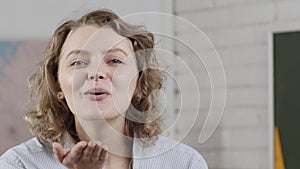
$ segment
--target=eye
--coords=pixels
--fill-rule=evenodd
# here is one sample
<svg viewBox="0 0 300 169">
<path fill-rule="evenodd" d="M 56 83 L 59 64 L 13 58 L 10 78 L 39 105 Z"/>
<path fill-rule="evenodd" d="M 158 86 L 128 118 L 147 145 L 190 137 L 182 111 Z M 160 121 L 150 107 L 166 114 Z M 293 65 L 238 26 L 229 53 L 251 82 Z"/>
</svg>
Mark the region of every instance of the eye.
<svg viewBox="0 0 300 169">
<path fill-rule="evenodd" d="M 108 63 L 115 64 L 122 64 L 123 62 L 121 60 L 117 59 L 111 59 L 111 61 L 110 59 Z"/>
<path fill-rule="evenodd" d="M 80 60 L 76 60 L 72 62 L 70 66 L 81 67 L 86 65 L 87 63 L 84 61 Z"/>
</svg>

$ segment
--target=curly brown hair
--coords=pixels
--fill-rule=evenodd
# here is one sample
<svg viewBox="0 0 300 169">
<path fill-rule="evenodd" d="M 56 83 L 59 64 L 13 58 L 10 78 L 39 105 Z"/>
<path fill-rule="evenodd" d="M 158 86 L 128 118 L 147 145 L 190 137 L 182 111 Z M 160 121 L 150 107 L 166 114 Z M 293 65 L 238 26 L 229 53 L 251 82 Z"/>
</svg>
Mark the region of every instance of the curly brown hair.
<svg viewBox="0 0 300 169">
<path fill-rule="evenodd" d="M 114 29 L 120 35 L 128 38 L 131 42 L 136 56 L 139 75 L 136 88 L 129 108 L 126 113 L 125 126 L 125 135 L 132 137 L 144 138 L 142 140 L 153 141 L 161 132 L 161 119 L 156 115 L 159 107 L 157 100 L 157 96 L 151 94 L 153 90 L 161 89 L 164 78 L 164 73 L 158 68 L 158 64 L 154 48 L 154 37 L 152 33 L 146 30 L 144 26 L 134 25 L 130 25 L 119 18 L 116 14 L 109 10 L 96 10 L 83 15 L 79 20 L 68 20 L 56 29 L 46 49 L 44 57 L 37 70 L 29 80 L 29 86 L 31 93 L 31 97 L 36 103 L 31 111 L 26 112 L 25 118 L 31 128 L 31 132 L 42 142 L 55 141 L 63 143 L 63 136 L 67 132 L 75 142 L 80 141 L 75 126 L 75 121 L 74 116 L 68 106 L 65 99 L 62 100 L 57 98 L 57 93 L 60 89 L 58 81 L 58 65 L 62 47 L 69 33 L 83 26 L 91 25 L 98 28 L 107 25 Z M 140 119 L 138 120 L 129 120 L 131 119 Z"/>
</svg>

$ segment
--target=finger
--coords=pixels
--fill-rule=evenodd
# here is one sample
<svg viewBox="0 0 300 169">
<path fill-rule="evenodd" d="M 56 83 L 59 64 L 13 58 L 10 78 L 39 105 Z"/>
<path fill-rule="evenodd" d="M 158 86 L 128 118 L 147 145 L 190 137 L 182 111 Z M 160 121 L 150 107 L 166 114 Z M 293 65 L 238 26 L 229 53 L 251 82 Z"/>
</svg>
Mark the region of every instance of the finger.
<svg viewBox="0 0 300 169">
<path fill-rule="evenodd" d="M 97 144 L 95 145 L 99 145 L 97 146 L 102 147 L 102 143 L 99 141 L 94 142 Z"/>
<path fill-rule="evenodd" d="M 98 157 L 97 166 L 98 164 L 100 169 L 101 168 L 104 166 L 105 162 L 108 158 L 108 153 L 107 149 L 108 151 L 108 146 L 104 145 L 103 145 L 99 152 L 100 154 L 99 159 Z"/>
<path fill-rule="evenodd" d="M 108 157 L 108 146 L 107 145 L 103 145 L 102 148 L 101 153 L 99 158 L 101 162 L 104 162 Z"/>
<path fill-rule="evenodd" d="M 97 161 L 99 158 L 101 151 L 101 146 L 100 148 L 101 144 L 100 142 L 96 142 L 95 145 L 95 147 L 91 155 L 91 161 Z"/>
<path fill-rule="evenodd" d="M 87 145 L 83 152 L 83 154 L 80 160 L 90 160 L 91 159 L 91 155 L 94 149 L 96 144 L 94 142 L 90 141 Z"/>
<path fill-rule="evenodd" d="M 71 163 L 75 163 L 78 162 L 82 155 L 85 148 L 86 148 L 87 144 L 85 141 L 82 141 L 78 143 L 72 148 L 70 153 L 69 154 L 68 159 Z"/>
<path fill-rule="evenodd" d="M 53 145 L 53 152 L 55 157 L 58 161 L 62 162 L 64 157 L 67 153 L 67 149 L 64 149 L 61 144 L 57 142 L 53 142 L 52 147 Z"/>
</svg>

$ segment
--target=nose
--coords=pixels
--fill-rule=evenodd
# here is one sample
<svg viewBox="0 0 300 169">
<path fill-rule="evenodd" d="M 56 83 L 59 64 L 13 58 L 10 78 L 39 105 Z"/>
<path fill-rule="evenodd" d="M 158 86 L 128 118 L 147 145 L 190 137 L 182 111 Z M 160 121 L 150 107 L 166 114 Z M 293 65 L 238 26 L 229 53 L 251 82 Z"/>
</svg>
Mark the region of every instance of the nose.
<svg viewBox="0 0 300 169">
<path fill-rule="evenodd" d="M 108 78 L 108 72 L 109 70 L 103 61 L 103 59 L 99 59 L 99 57 L 94 57 L 89 66 L 87 74 L 87 78 L 88 80 L 92 80 L 96 81 Z"/>
<path fill-rule="evenodd" d="M 107 77 L 106 73 L 100 72 L 96 72 L 98 73 L 89 73 L 87 78 L 89 79 L 87 80 L 93 80 L 98 81 L 98 80 L 107 78 Z"/>
<path fill-rule="evenodd" d="M 98 81 L 98 80 L 107 78 L 107 74 L 105 70 L 104 71 L 104 66 L 102 65 L 97 65 L 97 68 L 95 69 L 93 69 L 89 71 L 87 77 L 88 75 L 87 79 L 90 80 Z"/>
</svg>

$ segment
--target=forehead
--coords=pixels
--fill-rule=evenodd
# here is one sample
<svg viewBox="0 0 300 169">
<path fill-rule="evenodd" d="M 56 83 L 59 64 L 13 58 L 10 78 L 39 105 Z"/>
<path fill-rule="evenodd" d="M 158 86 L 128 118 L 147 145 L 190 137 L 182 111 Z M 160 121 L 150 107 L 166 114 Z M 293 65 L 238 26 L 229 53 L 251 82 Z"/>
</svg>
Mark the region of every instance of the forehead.
<svg viewBox="0 0 300 169">
<path fill-rule="evenodd" d="M 108 26 L 104 26 L 99 28 L 91 26 L 83 26 L 70 33 L 67 38 L 62 48 L 62 55 L 63 55 L 73 50 L 86 50 L 92 53 L 97 52 L 101 52 L 106 51 L 111 48 L 116 47 L 123 49 L 126 53 L 132 54 L 133 52 L 133 48 L 130 40 L 129 39 L 118 34 L 115 30 Z"/>
</svg>

